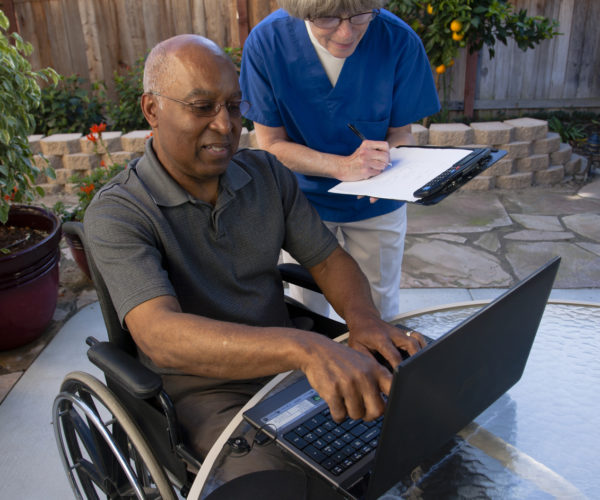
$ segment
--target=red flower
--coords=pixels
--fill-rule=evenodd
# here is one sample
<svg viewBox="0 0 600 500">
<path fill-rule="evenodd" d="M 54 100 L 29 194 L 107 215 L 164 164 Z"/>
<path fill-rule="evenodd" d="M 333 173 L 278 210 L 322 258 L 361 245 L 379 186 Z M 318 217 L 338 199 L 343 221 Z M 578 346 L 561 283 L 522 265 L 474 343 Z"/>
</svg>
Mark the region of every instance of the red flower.
<svg viewBox="0 0 600 500">
<path fill-rule="evenodd" d="M 89 195 L 94 189 L 95 187 L 93 183 L 90 184 L 86 186 L 81 186 L 80 189 L 83 192 Z"/>
<path fill-rule="evenodd" d="M 86 136 L 86 137 L 88 140 L 95 143 L 97 140 L 96 136 L 95 136 L 91 133 Z"/>
<path fill-rule="evenodd" d="M 90 132 L 93 134 L 99 134 L 106 130 L 106 124 L 104 123 L 100 123 L 102 124 L 93 124 L 90 128 Z"/>
<path fill-rule="evenodd" d="M 100 166 L 103 167 L 107 166 L 106 165 L 104 161 L 105 160 L 101 160 L 100 162 Z"/>
<path fill-rule="evenodd" d="M 3 198 L 7 201 L 14 201 L 16 193 L 18 192 L 18 187 L 16 186 L 13 187 L 13 192 L 10 194 L 6 194 Z"/>
</svg>

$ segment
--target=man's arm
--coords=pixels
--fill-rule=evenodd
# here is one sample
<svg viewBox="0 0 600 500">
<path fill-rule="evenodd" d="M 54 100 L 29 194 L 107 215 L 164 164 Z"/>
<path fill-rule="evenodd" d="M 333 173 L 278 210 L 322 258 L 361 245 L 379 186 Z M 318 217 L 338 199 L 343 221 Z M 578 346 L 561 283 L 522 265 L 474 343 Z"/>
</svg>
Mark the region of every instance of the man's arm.
<svg viewBox="0 0 600 500">
<path fill-rule="evenodd" d="M 293 369 L 300 369 L 305 373 L 310 383 L 327 402 L 335 419 L 342 420 L 347 414 L 353 418 L 373 419 L 382 414 L 385 405 L 379 394 L 389 392 L 392 375 L 371 356 L 337 343 L 319 334 L 288 328 L 268 327 L 255 327 L 213 320 L 204 317 L 182 313 L 175 297 L 161 296 L 143 303 L 131 310 L 124 319 L 137 345 L 160 367 L 174 368 L 193 375 L 229 379 L 244 379 L 270 375 Z"/>
<path fill-rule="evenodd" d="M 401 348 L 411 355 L 426 345 L 424 339 L 418 334 L 409 337 L 401 330 L 381 320 L 380 316 L 372 300 L 368 281 L 354 260 L 342 249 L 338 247 L 329 257 L 319 264 L 309 269 L 312 275 L 330 303 L 339 315 L 345 319 L 349 329 L 349 345 L 354 349 L 364 353 L 378 352 L 389 362 L 391 366 L 395 366 L 403 360 L 397 348 Z"/>
</svg>

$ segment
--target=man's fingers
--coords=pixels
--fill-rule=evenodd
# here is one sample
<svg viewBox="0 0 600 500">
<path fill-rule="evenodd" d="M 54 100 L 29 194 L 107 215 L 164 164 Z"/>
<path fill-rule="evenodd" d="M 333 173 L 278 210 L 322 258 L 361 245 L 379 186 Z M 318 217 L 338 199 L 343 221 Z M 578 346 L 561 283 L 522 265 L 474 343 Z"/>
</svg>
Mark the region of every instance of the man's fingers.
<svg viewBox="0 0 600 500">
<path fill-rule="evenodd" d="M 329 409 L 333 420 L 339 423 L 345 419 L 347 415 L 346 407 L 342 398 L 338 396 L 333 396 L 328 402 Z"/>
</svg>

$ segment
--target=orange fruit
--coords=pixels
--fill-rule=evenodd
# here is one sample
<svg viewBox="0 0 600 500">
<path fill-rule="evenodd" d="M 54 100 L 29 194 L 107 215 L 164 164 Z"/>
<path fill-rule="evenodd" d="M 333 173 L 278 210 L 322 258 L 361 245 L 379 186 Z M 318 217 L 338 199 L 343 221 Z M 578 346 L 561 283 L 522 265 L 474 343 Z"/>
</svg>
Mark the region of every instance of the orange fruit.
<svg viewBox="0 0 600 500">
<path fill-rule="evenodd" d="M 450 25 L 450 27 L 451 31 L 456 32 L 457 32 L 461 31 L 462 27 L 462 23 L 461 22 L 457 20 L 453 20 Z"/>
<path fill-rule="evenodd" d="M 453 32 L 452 35 L 452 39 L 455 41 L 460 41 L 464 38 L 464 34 L 456 32 Z"/>
<path fill-rule="evenodd" d="M 445 72 L 446 70 L 446 66 L 443 64 L 441 64 L 435 68 L 435 70 L 437 74 L 441 74 Z"/>
<path fill-rule="evenodd" d="M 433 14 L 433 6 L 431 4 L 427 4 L 427 9 L 426 7 L 427 12 L 429 15 Z"/>
</svg>

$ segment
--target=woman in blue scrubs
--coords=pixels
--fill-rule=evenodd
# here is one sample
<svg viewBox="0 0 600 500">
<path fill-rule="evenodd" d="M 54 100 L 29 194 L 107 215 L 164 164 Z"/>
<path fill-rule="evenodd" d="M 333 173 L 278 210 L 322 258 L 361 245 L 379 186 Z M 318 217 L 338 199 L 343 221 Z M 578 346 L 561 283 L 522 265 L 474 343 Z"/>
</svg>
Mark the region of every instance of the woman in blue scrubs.
<svg viewBox="0 0 600 500">
<path fill-rule="evenodd" d="M 411 124 L 439 110 L 439 103 L 429 63 L 420 39 L 408 25 L 382 7 L 385 2 L 381 0 L 279 0 L 280 9 L 269 15 L 252 30 L 244 46 L 240 80 L 244 98 L 253 103 L 246 117 L 254 121 L 258 145 L 276 155 L 285 165 L 296 173 L 301 188 L 340 243 L 356 260 L 369 279 L 374 300 L 385 320 L 398 315 L 401 266 L 406 228 L 406 206 L 401 202 L 327 193 L 329 189 L 341 181 L 357 181 L 380 174 L 390 162 L 390 147 L 412 144 Z M 322 313 L 328 313 L 328 305 L 294 290 L 291 294 L 312 309 Z M 361 141 L 347 125 L 352 123 L 366 139 Z"/>
</svg>

